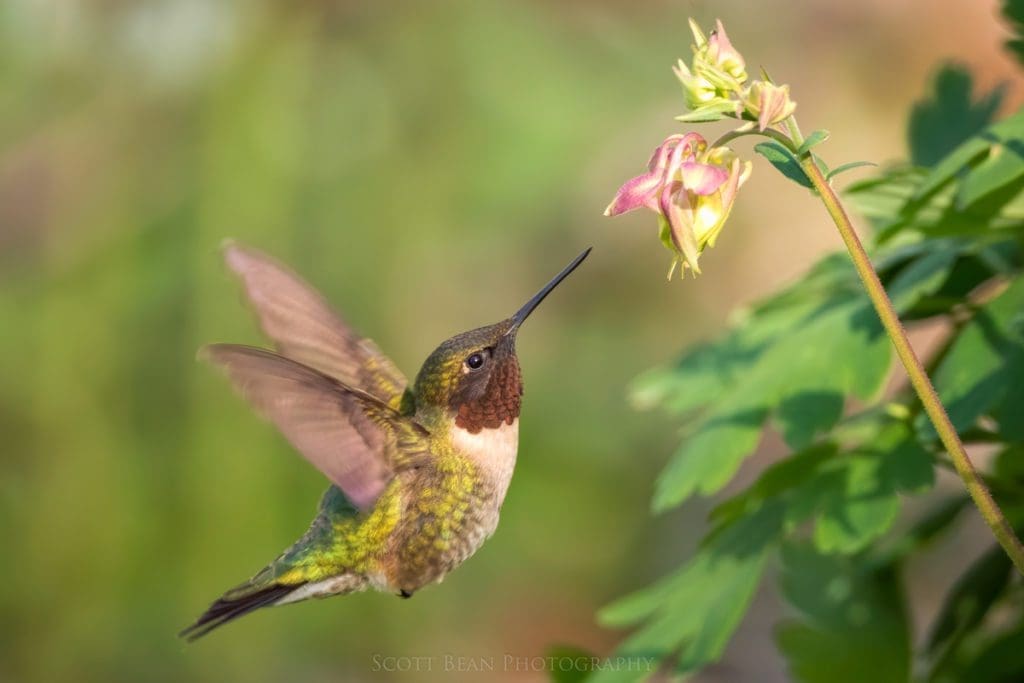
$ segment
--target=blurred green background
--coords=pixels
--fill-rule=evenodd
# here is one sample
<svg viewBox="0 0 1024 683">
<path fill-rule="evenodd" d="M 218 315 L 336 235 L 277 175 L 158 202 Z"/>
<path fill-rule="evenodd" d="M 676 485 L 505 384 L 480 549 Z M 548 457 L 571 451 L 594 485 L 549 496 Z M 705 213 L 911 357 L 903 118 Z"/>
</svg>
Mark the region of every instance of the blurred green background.
<svg viewBox="0 0 1024 683">
<path fill-rule="evenodd" d="M 984 88 L 1012 77 L 994 2 L 775 2 L 373 2 L 6 0 L 0 4 L 0 438 L 0 681 L 480 680 L 473 672 L 379 671 L 382 656 L 497 658 L 493 680 L 536 680 L 543 673 L 500 671 L 503 656 L 540 656 L 552 643 L 573 643 L 605 654 L 617 637 L 594 624 L 594 609 L 657 576 L 688 553 L 703 527 L 702 503 L 653 520 L 647 512 L 652 479 L 678 439 L 668 420 L 632 411 L 624 396 L 630 378 L 720 328 L 732 307 L 769 291 L 837 241 L 814 202 L 759 163 L 699 281 L 664 284 L 668 261 L 650 215 L 604 220 L 600 213 L 620 182 L 639 170 L 683 106 L 669 66 L 689 49 L 688 14 L 708 25 L 720 16 L 747 59 L 792 86 L 803 125 L 834 131 L 822 152 L 830 162 L 900 158 L 907 110 L 942 57 L 967 62 Z M 596 246 L 590 261 L 533 317 L 519 340 L 526 385 L 519 464 L 497 535 L 449 580 L 407 601 L 371 594 L 263 611 L 186 648 L 174 635 L 222 591 L 252 573 L 305 530 L 325 482 L 234 396 L 223 379 L 193 360 L 197 347 L 209 341 L 261 342 L 236 286 L 219 263 L 218 244 L 229 235 L 279 256 L 320 287 L 356 327 L 376 340 L 410 376 L 437 342 L 455 332 L 503 318 L 585 245 Z M 777 605 L 765 597 L 711 680 L 782 680 L 769 632 Z"/>
</svg>

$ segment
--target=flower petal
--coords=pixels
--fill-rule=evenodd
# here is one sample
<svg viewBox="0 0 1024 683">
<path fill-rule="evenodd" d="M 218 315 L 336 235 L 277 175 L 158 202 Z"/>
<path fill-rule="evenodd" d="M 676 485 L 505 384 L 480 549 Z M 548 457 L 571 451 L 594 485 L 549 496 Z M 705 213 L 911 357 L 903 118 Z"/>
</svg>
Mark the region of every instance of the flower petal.
<svg viewBox="0 0 1024 683">
<path fill-rule="evenodd" d="M 723 167 L 694 162 L 684 162 L 679 169 L 682 182 L 686 190 L 691 191 L 699 195 L 709 195 L 715 192 L 729 177 L 728 173 Z"/>
<path fill-rule="evenodd" d="M 705 138 L 699 134 L 691 131 L 681 136 L 680 143 L 684 148 L 684 156 L 692 158 L 705 149 L 707 145 Z"/>
<path fill-rule="evenodd" d="M 701 239 L 701 243 L 713 248 L 717 239 L 729 216 L 740 186 L 749 177 L 751 165 L 749 161 L 742 164 L 738 159 L 733 159 L 728 179 L 721 189 L 716 208 L 718 221 L 713 225 L 705 227 L 706 232 Z"/>
<path fill-rule="evenodd" d="M 673 183 L 663 189 L 659 201 L 661 211 L 667 220 L 670 228 L 670 236 L 680 256 L 693 270 L 695 274 L 701 273 L 698 264 L 699 249 L 692 225 L 692 211 L 689 206 L 687 194 L 680 183 Z M 679 202 L 683 203 L 682 207 Z"/>
<path fill-rule="evenodd" d="M 682 180 L 678 176 L 683 164 L 694 161 L 696 155 L 704 150 L 707 144 L 704 138 L 695 132 L 687 132 L 675 145 L 672 154 L 664 170 L 663 181 L 666 185 L 671 181 Z"/>
<path fill-rule="evenodd" d="M 629 180 L 621 186 L 613 199 L 604 212 L 604 216 L 615 216 L 638 208 L 645 207 L 657 210 L 656 196 L 662 182 L 662 173 L 655 171 L 637 176 Z"/>
<path fill-rule="evenodd" d="M 745 61 L 742 56 L 732 45 L 720 20 L 716 20 L 716 28 L 710 35 L 708 39 L 710 56 L 731 75 L 741 80 L 745 79 Z"/>
<path fill-rule="evenodd" d="M 669 156 L 673 150 L 676 142 L 685 139 L 685 136 L 681 134 L 673 134 L 666 138 L 654 151 L 648 162 L 648 168 L 651 172 L 658 168 L 659 172 L 664 170 Z"/>
</svg>

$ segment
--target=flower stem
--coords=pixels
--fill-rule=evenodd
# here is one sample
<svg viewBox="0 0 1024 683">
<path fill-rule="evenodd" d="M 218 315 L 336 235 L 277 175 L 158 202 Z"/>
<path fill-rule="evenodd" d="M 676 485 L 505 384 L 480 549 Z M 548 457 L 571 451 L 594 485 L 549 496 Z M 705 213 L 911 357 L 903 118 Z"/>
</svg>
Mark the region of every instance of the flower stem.
<svg viewBox="0 0 1024 683">
<path fill-rule="evenodd" d="M 1020 572 L 1024 575 L 1024 548 L 971 461 L 934 388 L 914 350 L 887 294 L 855 230 L 838 197 L 811 156 L 807 154 L 800 160 L 801 166 L 820 196 L 828 212 L 836 224 L 862 282 L 890 338 L 911 382 L 967 490 L 997 540 Z M 795 125 L 790 131 L 798 135 Z"/>
<path fill-rule="evenodd" d="M 735 139 L 747 136 L 756 136 L 767 137 L 778 142 L 795 154 L 802 139 L 795 145 L 793 140 L 781 133 L 770 128 L 763 131 L 759 131 L 755 128 L 744 130 L 740 129 L 728 132 L 716 139 L 714 143 L 709 146 L 712 148 L 722 146 Z"/>
</svg>

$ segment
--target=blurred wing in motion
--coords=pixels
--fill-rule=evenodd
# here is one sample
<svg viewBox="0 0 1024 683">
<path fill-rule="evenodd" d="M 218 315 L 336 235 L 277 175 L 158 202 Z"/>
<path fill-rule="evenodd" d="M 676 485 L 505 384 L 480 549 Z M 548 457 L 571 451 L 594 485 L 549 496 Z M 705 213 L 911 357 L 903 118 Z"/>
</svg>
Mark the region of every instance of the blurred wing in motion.
<svg viewBox="0 0 1024 683">
<path fill-rule="evenodd" d="M 418 449 L 408 443 L 426 434 L 422 427 L 395 412 L 379 399 L 359 389 L 348 386 L 314 369 L 268 351 L 252 347 L 227 344 L 215 344 L 204 348 L 199 355 L 223 368 L 235 386 L 259 413 L 274 424 L 296 449 L 345 493 L 349 500 L 362 511 L 371 507 L 395 473 L 405 463 L 392 455 L 398 451 L 394 446 L 401 441 L 403 452 L 415 453 Z"/>
<path fill-rule="evenodd" d="M 316 290 L 289 269 L 259 251 L 228 241 L 224 247 L 224 258 L 227 265 L 242 281 L 247 296 L 255 311 L 264 334 L 273 341 L 280 354 L 336 379 L 346 385 L 361 389 L 395 408 L 408 382 L 402 374 L 371 340 L 363 338 L 342 320 Z"/>
</svg>

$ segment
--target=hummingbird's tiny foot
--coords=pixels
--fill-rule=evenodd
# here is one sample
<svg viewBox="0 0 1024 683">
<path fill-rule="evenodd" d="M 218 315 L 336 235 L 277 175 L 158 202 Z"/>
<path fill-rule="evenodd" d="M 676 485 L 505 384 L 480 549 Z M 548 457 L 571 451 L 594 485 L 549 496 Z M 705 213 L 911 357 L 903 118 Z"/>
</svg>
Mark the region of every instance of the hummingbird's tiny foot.
<svg viewBox="0 0 1024 683">
<path fill-rule="evenodd" d="M 407 599 L 412 597 L 413 593 L 404 589 L 401 589 L 399 595 L 402 599 Z"/>
</svg>

